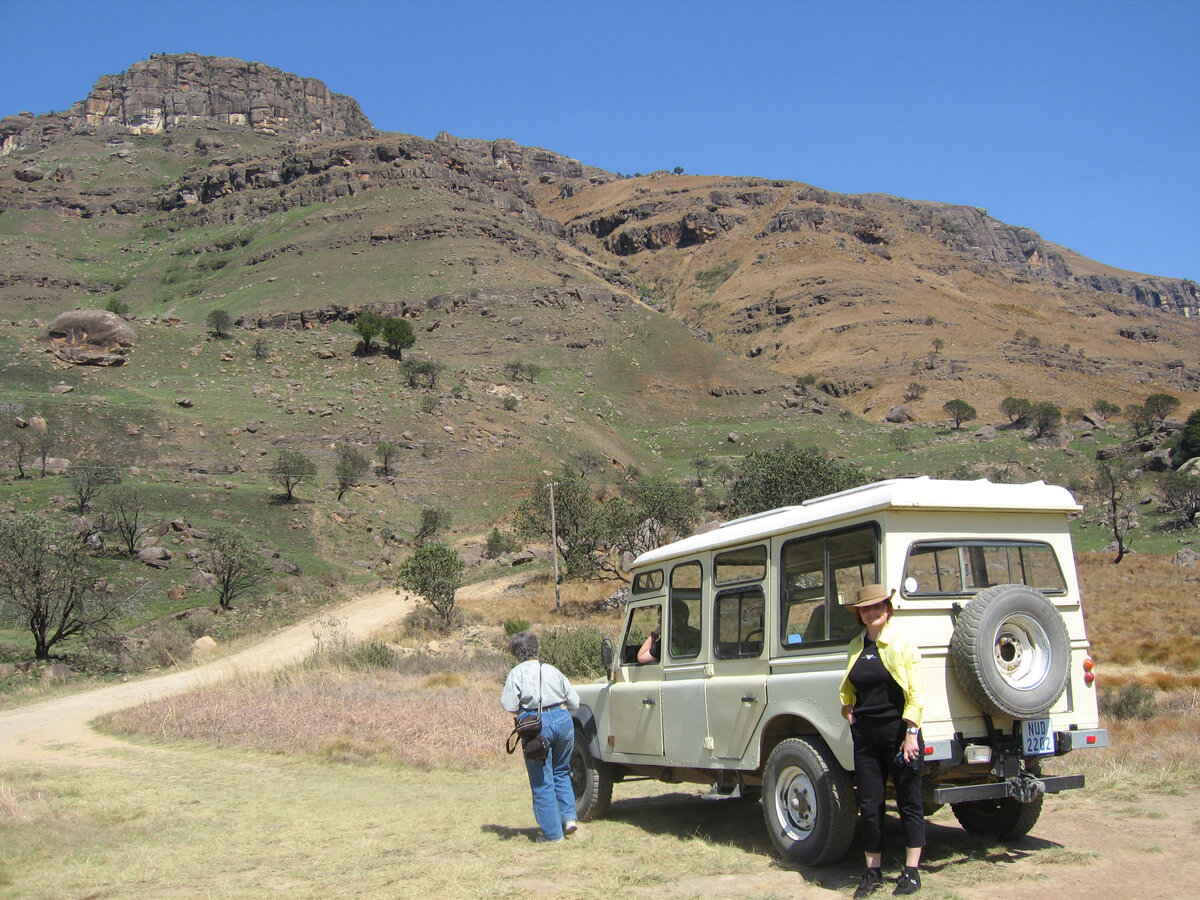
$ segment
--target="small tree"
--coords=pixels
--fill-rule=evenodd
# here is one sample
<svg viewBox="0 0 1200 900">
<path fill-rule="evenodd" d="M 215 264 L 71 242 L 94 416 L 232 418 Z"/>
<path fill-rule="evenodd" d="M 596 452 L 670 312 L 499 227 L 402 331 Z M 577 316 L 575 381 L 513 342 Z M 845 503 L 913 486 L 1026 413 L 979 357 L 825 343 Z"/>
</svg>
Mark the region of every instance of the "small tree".
<svg viewBox="0 0 1200 900">
<path fill-rule="evenodd" d="M 1035 437 L 1040 438 L 1053 431 L 1062 422 L 1062 414 L 1060 408 L 1051 401 L 1040 401 L 1031 405 L 1028 418 Z"/>
<path fill-rule="evenodd" d="M 407 320 L 400 318 L 388 318 L 383 321 L 382 330 L 382 337 L 389 354 L 403 360 L 402 352 L 415 344 L 415 336 L 411 325 Z"/>
<path fill-rule="evenodd" d="M 1106 399 L 1101 398 L 1096 400 L 1092 405 L 1092 409 L 1103 418 L 1107 420 L 1111 419 L 1120 414 L 1120 407 Z"/>
<path fill-rule="evenodd" d="M 380 314 L 372 311 L 364 311 L 358 315 L 354 324 L 355 330 L 361 338 L 360 351 L 363 355 L 371 355 L 374 351 L 374 339 L 382 330 L 384 326 L 384 319 Z"/>
<path fill-rule="evenodd" d="M 975 408 L 965 401 L 960 399 L 953 399 L 943 404 L 943 410 L 950 416 L 955 430 L 960 430 L 962 423 L 974 420 L 978 414 Z"/>
<path fill-rule="evenodd" d="M 1146 436 L 1154 430 L 1156 423 L 1153 413 L 1143 405 L 1131 404 L 1124 408 L 1123 413 L 1133 429 L 1136 436 Z"/>
<path fill-rule="evenodd" d="M 1180 399 L 1167 393 L 1156 393 L 1148 396 L 1144 402 L 1143 407 L 1154 422 L 1156 426 L 1160 426 L 1164 423 L 1166 418 L 1180 406 Z"/>
<path fill-rule="evenodd" d="M 115 468 L 95 462 L 81 460 L 71 465 L 67 474 L 76 498 L 76 507 L 78 514 L 82 516 L 98 493 L 106 486 L 120 482 L 122 476 Z"/>
<path fill-rule="evenodd" d="M 346 491 L 359 483 L 369 468 L 369 462 L 365 456 L 354 447 L 346 444 L 339 444 L 335 451 L 335 464 L 334 471 L 337 488 L 337 500 L 341 501 Z"/>
<path fill-rule="evenodd" d="M 1192 472 L 1172 472 L 1167 473 L 1159 484 L 1167 505 L 1174 511 L 1181 523 L 1192 526 L 1200 513 L 1200 476 Z"/>
<path fill-rule="evenodd" d="M 122 300 L 113 296 L 111 296 L 105 300 L 103 308 L 107 311 L 123 317 L 129 313 L 129 305 Z"/>
<path fill-rule="evenodd" d="M 926 392 L 926 387 L 918 382 L 911 382 L 904 391 L 903 398 L 905 402 L 914 402 L 920 400 Z"/>
<path fill-rule="evenodd" d="M 1181 432 L 1177 449 L 1176 458 L 1180 465 L 1190 459 L 1200 455 L 1200 408 L 1189 415 Z"/>
<path fill-rule="evenodd" d="M 442 366 L 432 360 L 419 360 L 410 358 L 403 363 L 402 371 L 406 378 L 409 387 L 416 388 L 423 385 L 432 390 L 435 386 Z"/>
<path fill-rule="evenodd" d="M 465 566 L 452 549 L 441 543 L 432 542 L 423 544 L 406 560 L 398 567 L 398 586 L 422 596 L 436 612 L 444 630 L 448 631 L 453 623 L 456 590 L 461 586 L 462 574 Z"/>
<path fill-rule="evenodd" d="M 220 608 L 228 610 L 233 602 L 267 578 L 272 571 L 257 547 L 241 533 L 227 526 L 216 526 L 209 531 L 206 559 L 208 571 L 215 578 Z"/>
<path fill-rule="evenodd" d="M 509 533 L 500 531 L 498 527 L 494 526 L 487 536 L 484 555 L 488 558 L 493 559 L 516 548 L 517 543 L 514 537 Z"/>
<path fill-rule="evenodd" d="M 1005 398 L 1000 405 L 1000 412 L 1007 417 L 1010 423 L 1017 424 L 1028 418 L 1032 410 L 1032 402 L 1025 398 L 1010 397 Z"/>
<path fill-rule="evenodd" d="M 283 449 L 279 453 L 275 464 L 271 472 L 271 479 L 285 490 L 285 502 L 291 502 L 294 497 L 294 491 L 301 483 L 314 477 L 317 471 L 314 463 L 301 452 L 289 449 Z"/>
<path fill-rule="evenodd" d="M 413 540 L 416 544 L 423 544 L 429 542 L 437 533 L 446 530 L 450 527 L 450 516 L 444 509 L 436 507 L 426 507 L 421 510 L 419 525 Z"/>
<path fill-rule="evenodd" d="M 223 309 L 213 309 L 206 315 L 206 323 L 215 337 L 224 337 L 226 333 L 232 324 L 232 320 L 229 312 Z"/>
<path fill-rule="evenodd" d="M 145 504 L 141 492 L 136 486 L 122 485 L 113 489 L 107 496 L 106 511 L 111 521 L 113 530 L 119 535 L 121 543 L 129 556 L 136 555 L 139 541 L 146 531 L 146 526 L 143 519 Z"/>
<path fill-rule="evenodd" d="M 862 473 L 852 464 L 825 457 L 816 450 L 786 443 L 780 449 L 773 451 L 754 451 L 743 459 L 730 492 L 731 512 L 739 517 L 783 506 L 799 504 L 808 499 L 857 486 L 865 482 Z"/>
<path fill-rule="evenodd" d="M 0 518 L 0 619 L 15 627 L 28 629 L 34 640 L 35 658 L 47 661 L 52 647 L 69 638 L 89 639 L 109 633 L 134 606 L 133 601 L 115 598 L 95 589 L 96 579 L 80 536 L 39 515 L 21 513 Z"/>
<path fill-rule="evenodd" d="M 940 353 L 944 347 L 944 340 L 939 337 L 935 337 L 932 341 L 933 350 L 935 354 L 940 354 Z"/>
<path fill-rule="evenodd" d="M 704 473 L 712 469 L 714 465 L 713 461 L 708 457 L 702 456 L 692 457 L 691 464 L 696 472 L 696 483 L 697 487 L 702 487 L 704 482 Z"/>
<path fill-rule="evenodd" d="M 1101 501 L 1101 523 L 1112 532 L 1117 548 L 1117 554 L 1113 564 L 1119 564 L 1130 548 L 1130 533 L 1136 526 L 1136 518 L 1134 510 L 1132 472 L 1127 464 L 1113 460 L 1099 460 L 1094 475 L 1094 484 Z"/>
<path fill-rule="evenodd" d="M 51 452 L 55 447 L 57 442 L 54 435 L 48 430 L 44 432 L 37 433 L 34 439 L 34 443 L 37 457 L 40 461 L 40 477 L 44 478 L 46 476 L 48 461 Z"/>
<path fill-rule="evenodd" d="M 378 464 L 380 474 L 386 477 L 391 477 L 391 466 L 398 456 L 399 452 L 398 446 L 393 442 L 386 440 L 381 440 L 375 444 L 375 457 Z"/>
<path fill-rule="evenodd" d="M 25 468 L 32 458 L 32 443 L 23 433 L 17 433 L 7 442 L 18 472 L 17 479 L 23 479 L 27 477 Z"/>
</svg>

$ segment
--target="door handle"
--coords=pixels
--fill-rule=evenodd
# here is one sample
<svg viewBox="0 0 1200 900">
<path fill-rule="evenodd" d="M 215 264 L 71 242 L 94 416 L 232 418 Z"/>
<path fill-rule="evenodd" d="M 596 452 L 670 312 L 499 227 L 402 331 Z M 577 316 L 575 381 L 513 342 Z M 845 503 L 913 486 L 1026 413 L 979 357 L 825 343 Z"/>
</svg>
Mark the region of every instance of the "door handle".
<svg viewBox="0 0 1200 900">
<path fill-rule="evenodd" d="M 755 703 L 759 702 L 758 696 L 746 695 L 741 698 L 741 701 L 745 703 Z"/>
<path fill-rule="evenodd" d="M 651 698 L 643 698 L 642 702 L 644 706 L 652 706 L 656 705 L 657 701 Z"/>
</svg>

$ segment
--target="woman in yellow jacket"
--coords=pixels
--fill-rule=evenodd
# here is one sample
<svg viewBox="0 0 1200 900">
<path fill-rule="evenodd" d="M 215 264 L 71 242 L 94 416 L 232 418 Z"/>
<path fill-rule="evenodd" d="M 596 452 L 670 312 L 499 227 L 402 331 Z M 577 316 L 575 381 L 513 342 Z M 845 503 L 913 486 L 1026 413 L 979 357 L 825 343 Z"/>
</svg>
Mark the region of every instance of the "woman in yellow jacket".
<svg viewBox="0 0 1200 900">
<path fill-rule="evenodd" d="M 843 715 L 849 721 L 853 745 L 862 839 L 867 869 L 853 897 L 867 897 L 882 888 L 883 825 L 887 776 L 892 780 L 905 837 L 905 864 L 893 893 L 900 896 L 916 892 L 921 886 L 918 868 L 926 836 L 921 791 L 922 742 L 920 732 L 923 704 L 920 650 L 890 623 L 894 612 L 891 600 L 894 593 L 877 584 L 863 585 L 850 605 L 864 631 L 849 644 L 846 673 L 840 688 Z"/>
</svg>

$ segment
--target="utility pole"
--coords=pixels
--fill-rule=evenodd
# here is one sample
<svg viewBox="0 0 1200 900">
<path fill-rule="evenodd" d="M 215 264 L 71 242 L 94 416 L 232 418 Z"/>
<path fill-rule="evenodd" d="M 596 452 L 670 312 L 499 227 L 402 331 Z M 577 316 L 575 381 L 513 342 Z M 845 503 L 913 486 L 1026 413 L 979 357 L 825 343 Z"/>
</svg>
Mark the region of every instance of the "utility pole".
<svg viewBox="0 0 1200 900">
<path fill-rule="evenodd" d="M 554 494 L 555 482 L 550 482 L 549 487 L 550 515 L 551 522 L 552 542 L 552 550 L 555 602 L 555 612 L 561 614 L 561 603 L 559 577 L 556 520 L 556 515 Z"/>
</svg>

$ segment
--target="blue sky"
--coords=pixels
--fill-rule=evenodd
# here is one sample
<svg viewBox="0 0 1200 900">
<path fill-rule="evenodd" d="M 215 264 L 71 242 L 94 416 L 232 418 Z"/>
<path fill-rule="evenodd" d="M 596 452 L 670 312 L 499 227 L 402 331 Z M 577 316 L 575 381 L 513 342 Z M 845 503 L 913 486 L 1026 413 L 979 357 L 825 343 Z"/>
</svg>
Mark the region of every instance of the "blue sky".
<svg viewBox="0 0 1200 900">
<path fill-rule="evenodd" d="M 354 96 L 377 128 L 432 137 L 439 132 L 544 147 L 612 171 L 631 173 L 681 166 L 689 173 L 760 176 L 801 181 L 845 193 L 875 192 L 983 207 L 999 220 L 1032 228 L 1049 240 L 1111 265 L 1140 272 L 1200 280 L 1197 210 L 1200 194 L 1200 4 L 1194 1 L 989 2 L 753 2 L 623 0 L 536 2 L 403 2 L 125 1 L 111 5 L 73 0 L 0 0 L 6 40 L 0 59 L 0 114 L 61 110 L 84 98 L 99 76 L 120 72 L 155 52 L 195 52 L 254 60 L 325 82 L 333 91 Z"/>
</svg>

